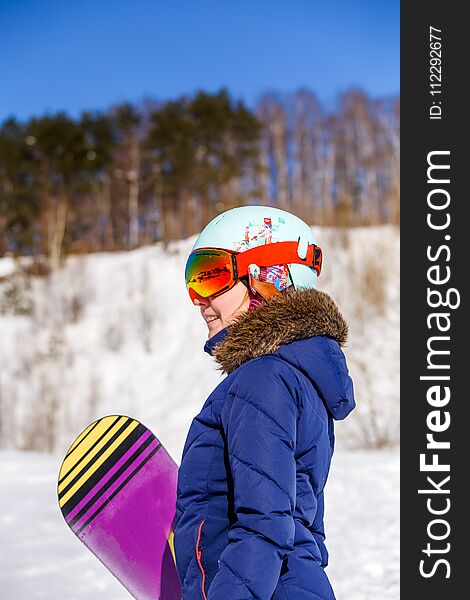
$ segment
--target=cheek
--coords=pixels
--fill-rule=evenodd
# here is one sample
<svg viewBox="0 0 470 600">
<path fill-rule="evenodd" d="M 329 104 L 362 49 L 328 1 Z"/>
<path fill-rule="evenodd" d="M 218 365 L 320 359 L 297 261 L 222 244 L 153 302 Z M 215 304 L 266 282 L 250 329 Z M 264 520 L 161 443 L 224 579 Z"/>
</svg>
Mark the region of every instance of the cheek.
<svg viewBox="0 0 470 600">
<path fill-rule="evenodd" d="M 216 314 L 223 320 L 231 316 L 236 310 L 240 308 L 240 304 L 242 303 L 246 293 L 246 288 L 241 284 L 239 285 L 243 287 L 236 287 L 211 301 L 211 307 Z"/>
<path fill-rule="evenodd" d="M 230 307 L 232 302 L 223 295 L 214 299 L 211 303 L 211 308 L 219 317 L 223 318 L 230 314 Z"/>
</svg>

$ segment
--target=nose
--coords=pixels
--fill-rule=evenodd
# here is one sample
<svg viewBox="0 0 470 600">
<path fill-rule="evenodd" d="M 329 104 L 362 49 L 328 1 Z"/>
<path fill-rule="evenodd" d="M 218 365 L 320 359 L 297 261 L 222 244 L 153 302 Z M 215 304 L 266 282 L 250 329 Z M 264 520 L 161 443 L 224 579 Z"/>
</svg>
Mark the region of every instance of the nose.
<svg viewBox="0 0 470 600">
<path fill-rule="evenodd" d="M 195 306 L 203 306 L 207 307 L 209 304 L 209 298 L 205 298 L 199 295 L 193 298 L 193 302 Z"/>
</svg>

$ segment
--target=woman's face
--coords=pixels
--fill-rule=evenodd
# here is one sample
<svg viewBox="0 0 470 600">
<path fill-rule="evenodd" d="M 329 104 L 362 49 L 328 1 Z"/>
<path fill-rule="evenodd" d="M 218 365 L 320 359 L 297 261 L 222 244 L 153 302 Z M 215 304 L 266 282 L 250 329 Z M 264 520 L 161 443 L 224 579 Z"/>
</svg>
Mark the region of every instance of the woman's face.
<svg viewBox="0 0 470 600">
<path fill-rule="evenodd" d="M 240 280 L 230 290 L 214 298 L 212 296 L 205 298 L 195 299 L 194 304 L 199 307 L 203 318 L 206 321 L 209 333 L 208 334 L 209 339 L 219 331 L 228 326 L 234 320 L 237 315 L 248 310 L 250 299 L 248 291 L 244 284 Z"/>
</svg>

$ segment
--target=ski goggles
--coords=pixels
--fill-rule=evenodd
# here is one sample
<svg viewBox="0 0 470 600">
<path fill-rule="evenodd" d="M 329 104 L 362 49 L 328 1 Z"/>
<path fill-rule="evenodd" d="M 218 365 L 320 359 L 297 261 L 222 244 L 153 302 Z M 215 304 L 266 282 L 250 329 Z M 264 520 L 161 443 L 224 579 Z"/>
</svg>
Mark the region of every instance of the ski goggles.
<svg viewBox="0 0 470 600">
<path fill-rule="evenodd" d="M 298 252 L 299 242 L 286 241 L 272 243 L 257 247 L 241 252 L 216 248 L 200 248 L 193 251 L 188 258 L 185 271 L 186 286 L 192 301 L 199 296 L 205 298 L 210 296 L 217 297 L 230 289 L 243 277 L 248 275 L 249 267 L 252 263 L 264 267 L 291 263 L 305 265 L 315 269 L 316 273 L 320 275 L 322 263 L 322 249 L 314 244 L 308 244 L 305 259 L 300 258 Z"/>
</svg>

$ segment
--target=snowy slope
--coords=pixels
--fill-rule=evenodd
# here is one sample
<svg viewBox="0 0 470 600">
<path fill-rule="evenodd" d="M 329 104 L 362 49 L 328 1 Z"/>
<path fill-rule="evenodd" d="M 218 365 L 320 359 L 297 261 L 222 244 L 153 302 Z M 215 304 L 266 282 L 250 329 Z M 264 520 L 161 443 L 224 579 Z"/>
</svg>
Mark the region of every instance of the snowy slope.
<svg viewBox="0 0 470 600">
<path fill-rule="evenodd" d="M 62 521 L 54 493 L 61 455 L 84 426 L 106 413 L 126 413 L 138 418 L 154 430 L 178 463 L 190 422 L 221 377 L 210 357 L 202 350 L 208 330 L 187 296 L 183 279 L 184 264 L 193 242 L 194 238 L 172 244 L 166 252 L 159 244 L 131 252 L 70 257 L 63 269 L 45 278 L 27 278 L 12 258 L 0 259 L 0 443 L 3 448 L 54 449 L 54 454 L 0 451 L 0 596 L 6 600 L 127 598 L 126 593 L 74 537 Z M 398 450 L 348 450 L 353 446 L 364 448 L 397 441 L 398 425 L 399 348 L 399 233 L 392 225 L 351 230 L 313 229 L 326 256 L 319 287 L 333 296 L 350 324 L 350 340 L 345 350 L 356 390 L 358 409 L 337 428 L 338 449 L 327 488 L 326 525 L 331 559 L 328 571 L 339 600 L 398 599 Z"/>
<path fill-rule="evenodd" d="M 129 252 L 70 257 L 64 268 L 48 277 L 27 279 L 18 272 L 12 275 L 12 259 L 0 259 L 0 273 L 11 274 L 0 279 L 0 385 L 1 443 L 2 447 L 63 451 L 80 430 L 92 420 L 108 413 L 121 412 L 137 417 L 156 432 L 178 462 L 190 422 L 221 377 L 210 357 L 201 350 L 208 334 L 198 310 L 191 305 L 184 286 L 184 264 L 193 242 L 192 238 L 172 244 L 166 252 L 158 245 Z M 315 229 L 318 241 L 324 250 L 325 260 L 319 287 L 333 295 L 350 324 L 350 340 L 345 350 L 356 389 L 358 408 L 354 415 L 338 428 L 338 441 L 361 447 L 398 439 L 399 316 L 398 301 L 399 238 L 397 229 L 391 226 L 350 229 Z"/>
<path fill-rule="evenodd" d="M 0 597 L 6 600 L 129 600 L 129 594 L 71 533 L 63 520 L 57 505 L 55 493 L 56 477 L 60 464 L 60 458 L 54 455 L 0 451 Z M 327 570 L 338 600 L 399 600 L 399 541 L 398 454 L 396 450 L 370 451 L 339 451 L 334 459 L 331 479 L 327 485 L 326 512 L 327 541 L 330 554 L 330 565 Z"/>
</svg>

